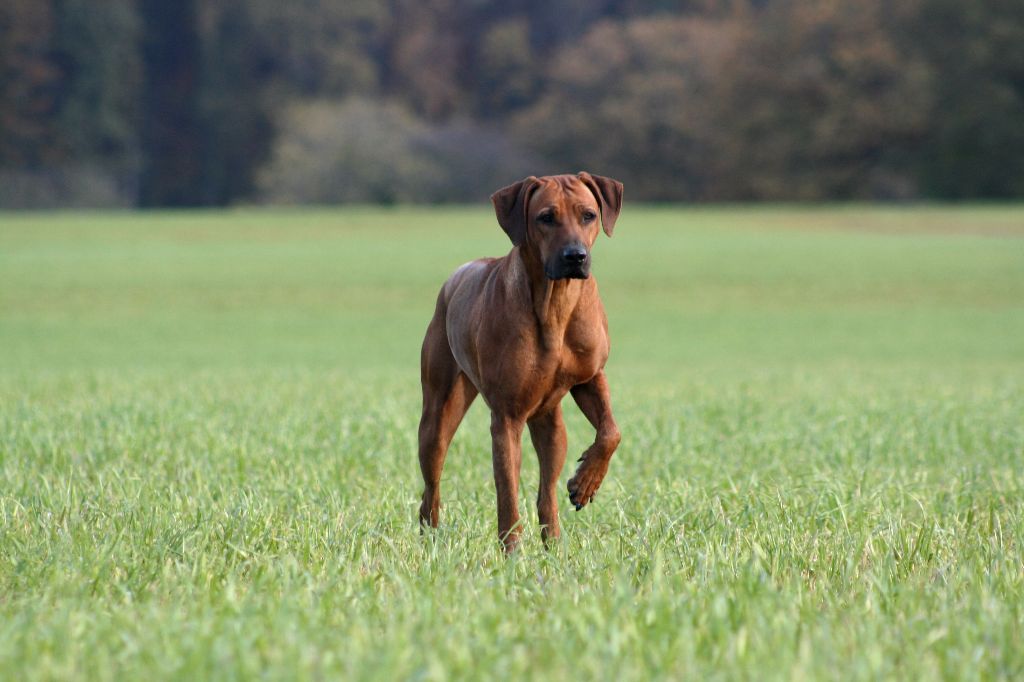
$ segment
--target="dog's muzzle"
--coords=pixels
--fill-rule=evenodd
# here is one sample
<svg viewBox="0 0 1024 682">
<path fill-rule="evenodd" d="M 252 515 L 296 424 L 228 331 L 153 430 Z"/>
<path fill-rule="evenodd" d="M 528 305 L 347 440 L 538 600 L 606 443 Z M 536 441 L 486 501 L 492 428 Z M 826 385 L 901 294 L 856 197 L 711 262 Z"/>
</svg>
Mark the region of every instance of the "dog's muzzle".
<svg viewBox="0 0 1024 682">
<path fill-rule="evenodd" d="M 550 267 L 546 268 L 548 277 L 553 280 L 562 279 L 585 279 L 589 277 L 590 262 L 589 253 L 582 245 L 576 244 L 563 248 Z"/>
</svg>

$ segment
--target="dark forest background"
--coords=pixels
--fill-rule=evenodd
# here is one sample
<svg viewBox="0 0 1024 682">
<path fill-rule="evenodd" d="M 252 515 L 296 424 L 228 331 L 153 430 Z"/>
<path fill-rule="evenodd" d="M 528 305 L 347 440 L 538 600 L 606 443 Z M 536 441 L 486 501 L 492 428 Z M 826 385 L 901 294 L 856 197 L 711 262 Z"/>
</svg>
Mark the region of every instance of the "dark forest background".
<svg viewBox="0 0 1024 682">
<path fill-rule="evenodd" d="M 291 0 L 4 0 L 0 5 L 0 207 L 223 205 L 244 202 L 312 203 L 482 201 L 494 189 L 525 175 L 587 169 L 626 181 L 632 199 L 685 201 L 967 198 L 1024 197 L 1024 4 L 1018 0 L 690 0 L 527 0 L 516 4 L 491 0 Z"/>
</svg>

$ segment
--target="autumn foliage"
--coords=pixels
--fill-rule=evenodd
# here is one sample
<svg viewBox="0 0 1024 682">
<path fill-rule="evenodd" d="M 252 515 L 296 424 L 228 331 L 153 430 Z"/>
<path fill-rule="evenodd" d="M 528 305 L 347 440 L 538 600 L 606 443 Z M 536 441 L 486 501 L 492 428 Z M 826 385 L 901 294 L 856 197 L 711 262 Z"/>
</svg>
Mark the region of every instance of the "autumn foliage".
<svg viewBox="0 0 1024 682">
<path fill-rule="evenodd" d="M 219 205 L 242 202 L 322 203 L 479 201 L 496 186 L 526 174 L 589 169 L 625 180 L 633 199 L 685 201 L 959 198 L 1024 197 L 1024 14 L 1012 2 L 936 0 L 819 0 L 694 0 L 676 3 L 647 0 L 500 3 L 492 0 L 375 1 L 165 0 L 6 0 L 0 7 L 0 206 L 107 205 Z"/>
</svg>

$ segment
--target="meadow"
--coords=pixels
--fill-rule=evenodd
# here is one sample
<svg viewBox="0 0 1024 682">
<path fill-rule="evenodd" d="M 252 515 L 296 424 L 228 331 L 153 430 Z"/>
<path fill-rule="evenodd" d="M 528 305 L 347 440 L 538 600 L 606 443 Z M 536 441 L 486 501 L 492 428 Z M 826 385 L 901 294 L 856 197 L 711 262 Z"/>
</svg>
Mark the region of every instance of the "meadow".
<svg viewBox="0 0 1024 682">
<path fill-rule="evenodd" d="M 579 513 L 562 498 L 562 542 L 545 552 L 535 523 L 536 461 L 525 439 L 522 502 L 526 525 L 521 552 L 506 560 L 497 541 L 486 410 L 478 400 L 455 438 L 442 481 L 442 527 L 422 537 L 415 522 L 421 483 L 414 449 L 420 405 L 417 353 L 439 285 L 459 263 L 509 249 L 488 208 L 367 208 L 159 213 L 0 213 L 0 680 L 481 679 L 1021 679 L 1024 666 L 1024 206 L 644 207 L 627 204 L 613 238 L 598 240 L 594 265 L 613 332 L 608 373 L 623 440 L 597 500 Z M 568 401 L 570 463 L 592 439 L 592 431 Z"/>
</svg>

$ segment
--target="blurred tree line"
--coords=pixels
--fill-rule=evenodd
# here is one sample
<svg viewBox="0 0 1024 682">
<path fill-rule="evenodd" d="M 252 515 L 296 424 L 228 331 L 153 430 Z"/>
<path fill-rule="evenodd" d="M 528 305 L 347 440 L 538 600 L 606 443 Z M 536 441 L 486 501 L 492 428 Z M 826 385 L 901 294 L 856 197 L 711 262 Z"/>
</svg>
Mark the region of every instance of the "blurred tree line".
<svg viewBox="0 0 1024 682">
<path fill-rule="evenodd" d="M 1024 196 L 1024 5 L 1006 0 L 585 0 L 502 2 L 495 0 L 102 0 L 4 0 L 0 7 L 0 206 L 221 205 L 237 202 L 324 202 L 479 201 L 495 188 L 526 174 L 590 169 L 626 181 L 631 198 L 657 200 L 992 198 Z"/>
</svg>

